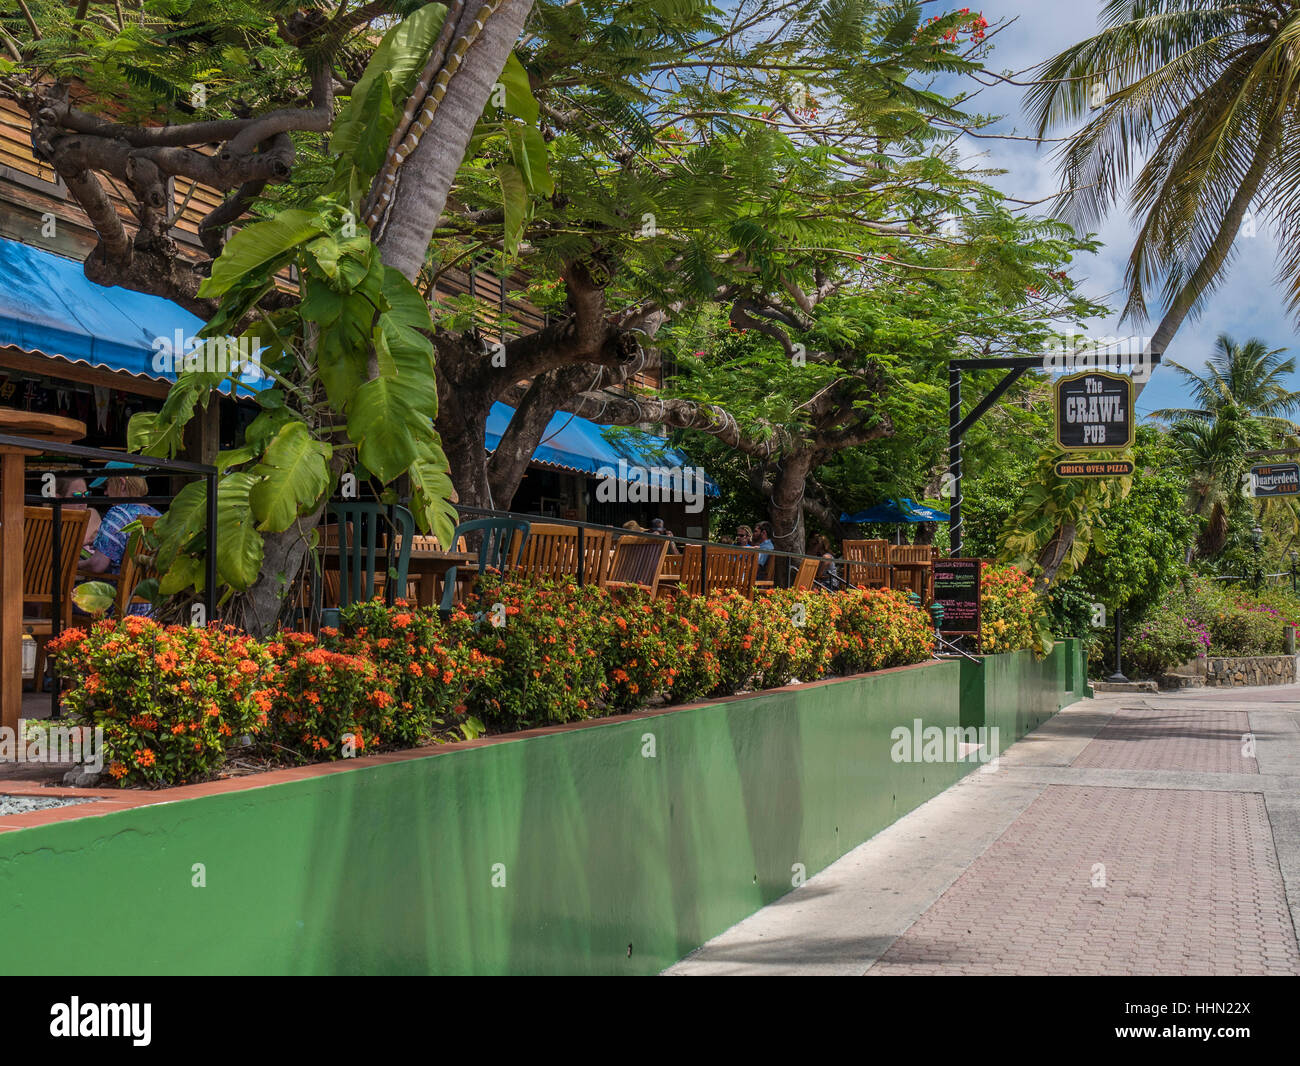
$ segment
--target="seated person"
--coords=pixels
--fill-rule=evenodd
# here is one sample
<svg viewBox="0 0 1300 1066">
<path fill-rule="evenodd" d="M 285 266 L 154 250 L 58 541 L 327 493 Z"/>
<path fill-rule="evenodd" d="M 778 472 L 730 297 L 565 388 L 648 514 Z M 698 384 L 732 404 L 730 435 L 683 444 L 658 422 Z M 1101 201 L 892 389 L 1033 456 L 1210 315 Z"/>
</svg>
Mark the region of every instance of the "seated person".
<svg viewBox="0 0 1300 1066">
<path fill-rule="evenodd" d="M 761 521 L 755 524 L 754 534 L 756 542 L 755 546 L 761 549 L 774 550 L 774 545 L 772 538 L 772 529 L 770 523 Z M 767 564 L 769 556 L 765 552 L 759 555 L 758 564 L 760 569 L 764 568 Z"/>
<path fill-rule="evenodd" d="M 83 568 L 95 573 L 119 573 L 130 537 L 124 529 L 141 516 L 159 516 L 160 512 L 146 504 L 125 503 L 112 506 L 103 517 L 91 546 L 92 554 Z M 106 479 L 106 495 L 112 498 L 147 496 L 148 489 L 145 478 L 132 476 L 112 476 Z"/>
<path fill-rule="evenodd" d="M 670 538 L 674 537 L 672 531 L 667 529 L 663 519 L 656 517 L 651 520 L 649 531 L 651 534 Z M 670 539 L 667 554 L 672 555 L 678 554 L 678 549 L 674 541 Z"/>
<path fill-rule="evenodd" d="M 812 539 L 808 548 L 808 554 L 820 557 L 828 561 L 819 565 L 815 580 L 831 590 L 838 590 L 840 586 L 840 580 L 829 540 L 823 534 L 817 534 Z"/>
<path fill-rule="evenodd" d="M 83 477 L 71 477 L 56 479 L 56 495 L 62 499 L 73 501 L 64 505 L 64 510 L 85 510 L 88 505 L 89 489 Z M 91 508 L 83 541 L 83 554 L 87 553 L 98 531 L 100 523 L 100 514 Z"/>
</svg>

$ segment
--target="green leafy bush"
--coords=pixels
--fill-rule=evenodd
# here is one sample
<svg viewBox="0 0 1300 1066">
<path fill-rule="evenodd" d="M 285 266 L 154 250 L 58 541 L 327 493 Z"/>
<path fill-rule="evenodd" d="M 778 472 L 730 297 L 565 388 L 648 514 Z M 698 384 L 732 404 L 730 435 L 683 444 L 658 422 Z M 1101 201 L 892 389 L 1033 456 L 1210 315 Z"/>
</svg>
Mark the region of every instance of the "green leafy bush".
<svg viewBox="0 0 1300 1066">
<path fill-rule="evenodd" d="M 1158 678 L 1208 649 L 1210 638 L 1207 630 L 1192 619 L 1170 612 L 1157 610 L 1132 633 L 1124 636 L 1123 655 L 1126 674 L 1136 673 L 1143 677 Z"/>
</svg>

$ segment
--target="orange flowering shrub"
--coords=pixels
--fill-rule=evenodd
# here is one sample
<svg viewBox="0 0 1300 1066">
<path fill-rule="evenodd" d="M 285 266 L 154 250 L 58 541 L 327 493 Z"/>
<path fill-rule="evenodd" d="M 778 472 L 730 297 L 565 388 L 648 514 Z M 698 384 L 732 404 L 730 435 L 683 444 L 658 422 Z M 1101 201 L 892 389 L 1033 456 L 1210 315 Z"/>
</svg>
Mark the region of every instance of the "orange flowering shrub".
<svg viewBox="0 0 1300 1066">
<path fill-rule="evenodd" d="M 611 640 L 607 646 L 607 704 L 614 713 L 636 710 L 657 694 L 672 704 L 700 699 L 718 685 L 720 670 L 716 654 L 700 638 L 701 629 L 679 610 L 680 600 L 652 600 L 641 591 L 628 590 L 609 602 L 600 619 L 610 627 Z"/>
<path fill-rule="evenodd" d="M 908 664 L 924 660 L 932 654 L 935 642 L 931 617 L 928 612 L 911 605 L 902 591 L 889 589 L 851 589 L 836 595 L 839 611 L 838 628 L 840 643 L 837 653 L 837 668 L 839 673 L 850 674 Z"/>
<path fill-rule="evenodd" d="M 989 654 L 1039 647 L 1037 619 L 1044 611 L 1042 600 L 1034 591 L 1032 578 L 1016 567 L 986 565 L 982 568 L 980 640 L 982 652 Z"/>
<path fill-rule="evenodd" d="M 493 662 L 486 675 L 465 694 L 470 711 L 492 730 L 515 730 L 591 717 L 602 712 L 607 686 L 605 652 L 612 635 L 609 623 L 601 621 L 601 610 L 610 606 L 610 595 L 598 587 L 579 588 L 575 583 L 508 582 L 492 575 L 480 578 L 463 609 L 452 615 L 452 625 L 467 625 L 471 646 Z"/>
<path fill-rule="evenodd" d="M 483 731 L 483 724 L 468 713 L 466 694 L 501 664 L 471 642 L 472 629 L 464 612 L 452 623 L 444 623 L 435 609 L 417 607 L 399 600 L 393 609 L 377 600 L 352 604 L 341 611 L 341 631 L 324 631 L 324 643 L 335 650 L 368 656 L 393 686 L 397 702 L 391 712 L 391 726 L 382 730 L 382 742 L 408 747 L 426 743 L 450 729 L 471 737 Z"/>
<path fill-rule="evenodd" d="M 467 603 L 444 622 L 435 610 L 377 602 L 355 604 L 341 611 L 341 628 L 320 634 L 285 633 L 261 643 L 227 629 L 164 628 L 143 617 L 96 623 L 91 631 L 72 630 L 53 645 L 61 670 L 74 684 L 67 703 L 83 724 L 104 726 L 110 772 L 124 784 L 176 783 L 213 775 L 221 766 L 228 746 L 247 734 L 271 757 L 299 762 L 329 760 L 493 730 L 501 732 L 639 709 L 655 699 L 674 703 L 920 661 L 934 648 L 929 618 L 897 592 L 861 589 L 837 594 L 775 590 L 749 599 L 737 592 L 653 601 L 635 590 L 613 593 L 596 587 L 510 582 L 491 574 L 481 578 Z"/>
<path fill-rule="evenodd" d="M 753 608 L 757 623 L 773 636 L 770 666 L 759 673 L 758 688 L 780 687 L 792 681 L 813 681 L 830 674 L 841 644 L 839 628 L 841 613 L 838 595 L 820 591 L 799 591 L 787 589 L 775 589 L 755 598 Z"/>
<path fill-rule="evenodd" d="M 373 752 L 396 732 L 397 699 L 391 677 L 382 674 L 363 646 L 348 652 L 332 650 L 308 633 L 283 633 L 266 645 L 275 662 L 270 694 L 269 723 L 262 736 L 271 754 L 304 762 L 359 756 Z"/>
<path fill-rule="evenodd" d="M 164 627 L 140 615 L 95 622 L 90 629 L 71 628 L 49 645 L 61 675 L 73 684 L 64 701 L 70 716 L 81 725 L 103 728 L 105 771 L 120 785 L 162 786 L 204 779 L 214 775 L 224 763 L 227 748 L 247 735 L 257 736 L 267 727 L 272 702 L 270 657 L 262 644 L 230 628 Z"/>
</svg>

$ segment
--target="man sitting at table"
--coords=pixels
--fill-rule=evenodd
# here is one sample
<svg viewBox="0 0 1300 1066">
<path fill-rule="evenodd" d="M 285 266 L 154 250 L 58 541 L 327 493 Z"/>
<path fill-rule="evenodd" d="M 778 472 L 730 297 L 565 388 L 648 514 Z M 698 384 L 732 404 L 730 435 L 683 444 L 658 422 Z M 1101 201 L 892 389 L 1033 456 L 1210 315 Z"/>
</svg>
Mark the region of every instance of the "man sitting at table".
<svg viewBox="0 0 1300 1066">
<path fill-rule="evenodd" d="M 123 530 L 138 518 L 146 516 L 159 516 L 160 512 L 147 504 L 123 503 L 112 506 L 102 518 L 98 531 L 91 545 L 92 555 L 83 565 L 84 569 L 97 573 L 119 573 L 130 536 Z M 113 498 L 145 496 L 149 492 L 145 478 L 133 476 L 112 476 L 98 479 L 91 486 L 96 487 L 102 483 L 106 485 L 106 495 Z"/>
</svg>

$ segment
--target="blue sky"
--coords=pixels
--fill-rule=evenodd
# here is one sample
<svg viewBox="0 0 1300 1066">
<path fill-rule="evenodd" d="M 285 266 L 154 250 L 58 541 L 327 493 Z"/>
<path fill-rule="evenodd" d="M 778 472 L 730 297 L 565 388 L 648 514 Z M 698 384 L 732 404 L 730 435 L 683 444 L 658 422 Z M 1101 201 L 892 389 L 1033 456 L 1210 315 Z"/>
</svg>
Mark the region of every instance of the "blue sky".
<svg viewBox="0 0 1300 1066">
<path fill-rule="evenodd" d="M 1200 318 L 1183 323 L 1166 356 L 1194 369 L 1203 366 L 1219 333 L 1227 332 L 1240 342 L 1255 335 L 1274 348 L 1283 347 L 1300 356 L 1300 337 L 1286 311 L 1284 294 L 1275 280 L 1275 244 L 1265 225 L 1259 222 L 1255 238 L 1238 237 L 1237 255 L 1226 280 L 1209 300 Z M 1019 72 L 1097 32 L 1100 4 L 1092 0 L 1069 3 L 1058 0 L 987 0 L 983 4 L 961 0 L 975 11 L 981 11 L 993 27 L 1007 18 L 1017 20 L 997 35 L 986 65 L 997 72 Z M 991 180 L 1001 189 L 1021 199 L 1036 200 L 1060 188 L 1050 145 L 1038 146 L 1030 141 L 963 139 L 965 157 L 1008 172 Z M 1072 273 L 1090 297 L 1119 308 L 1125 266 L 1133 241 L 1126 203 L 1117 204 L 1097 234 L 1105 245 L 1096 255 L 1079 258 Z M 1023 88 L 1003 84 L 983 90 L 966 105 L 969 110 L 1006 116 L 993 129 L 1001 133 L 1027 135 L 1032 132 L 1022 110 Z M 1137 402 L 1140 412 L 1183 404 L 1185 399 L 1175 372 L 1158 368 Z M 1154 324 L 1120 326 L 1117 313 L 1110 320 L 1094 322 L 1089 334 L 1120 336 L 1151 334 Z M 952 10 L 955 5 L 927 5 L 927 13 Z M 1292 388 L 1300 388 L 1299 373 L 1292 380 Z M 1017 80 L 1030 80 L 1028 72 Z"/>
</svg>

